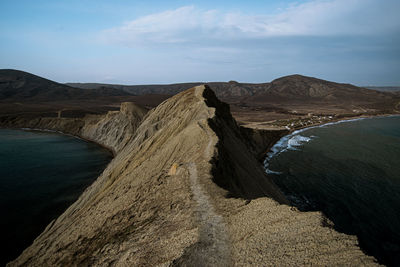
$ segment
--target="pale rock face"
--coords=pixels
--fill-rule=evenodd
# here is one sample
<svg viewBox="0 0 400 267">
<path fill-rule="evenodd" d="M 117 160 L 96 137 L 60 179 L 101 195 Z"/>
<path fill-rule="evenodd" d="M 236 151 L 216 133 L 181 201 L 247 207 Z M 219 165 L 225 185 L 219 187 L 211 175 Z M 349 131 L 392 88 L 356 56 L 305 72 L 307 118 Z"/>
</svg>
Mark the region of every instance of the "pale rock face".
<svg viewBox="0 0 400 267">
<path fill-rule="evenodd" d="M 87 139 L 93 140 L 103 145 L 112 149 L 113 151 L 118 153 L 129 141 L 132 137 L 136 129 L 147 112 L 147 110 L 132 103 L 126 102 L 121 104 L 120 111 L 111 111 L 106 114 L 106 116 L 97 121 L 93 121 L 92 123 L 85 123 L 85 126 L 81 130 L 81 136 Z"/>
<path fill-rule="evenodd" d="M 44 119 L 32 122 L 20 121 L 39 128 L 57 129 L 93 140 L 114 150 L 115 157 L 102 174 L 60 217 L 48 225 L 44 232 L 14 261 L 8 266 L 103 266 L 107 265 L 128 266 L 182 265 L 186 266 L 279 265 L 374 265 L 374 259 L 364 255 L 358 247 L 356 238 L 335 232 L 332 228 L 322 226 L 323 216 L 316 212 L 303 213 L 286 205 L 287 200 L 265 173 L 257 158 L 271 142 L 272 135 L 238 127 L 229 112 L 229 106 L 219 101 L 207 86 L 198 86 L 174 96 L 148 112 L 130 103 L 122 103 L 120 111 L 109 113 L 103 116 L 88 116 L 82 119 Z"/>
</svg>

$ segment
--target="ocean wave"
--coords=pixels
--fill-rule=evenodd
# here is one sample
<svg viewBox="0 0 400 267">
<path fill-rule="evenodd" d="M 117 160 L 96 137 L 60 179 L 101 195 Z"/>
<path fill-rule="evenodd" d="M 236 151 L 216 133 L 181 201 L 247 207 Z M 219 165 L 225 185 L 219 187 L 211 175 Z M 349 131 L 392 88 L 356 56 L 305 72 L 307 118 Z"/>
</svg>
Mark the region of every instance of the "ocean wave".
<svg viewBox="0 0 400 267">
<path fill-rule="evenodd" d="M 317 125 L 293 131 L 293 132 L 287 135 L 282 137 L 271 149 L 267 154 L 267 156 L 264 161 L 264 167 L 267 174 L 281 174 L 280 172 L 274 171 L 269 169 L 269 163 L 272 158 L 277 155 L 288 150 L 300 150 L 297 148 L 304 144 L 309 142 L 313 139 L 318 137 L 313 135 L 309 137 L 300 135 L 300 133 L 304 132 L 310 129 L 317 128 L 321 128 L 332 125 L 348 122 L 352 122 L 366 119 L 368 118 L 354 118 L 356 119 L 351 119 L 332 122 L 326 123 L 321 125 Z"/>
<path fill-rule="evenodd" d="M 306 143 L 310 141 L 311 139 L 311 137 L 307 137 L 300 135 L 296 135 L 292 137 L 288 140 L 288 142 L 287 149 L 292 150 L 297 150 L 296 147 L 300 146 L 304 143 Z"/>
<path fill-rule="evenodd" d="M 329 126 L 343 123 L 352 122 L 368 119 L 371 119 L 379 117 L 396 117 L 400 116 L 400 115 L 395 114 L 393 115 L 389 115 L 370 117 L 365 117 L 350 119 L 343 120 L 331 122 L 319 125 L 312 126 L 293 131 L 293 132 L 287 135 L 282 137 L 270 150 L 267 155 L 264 161 L 264 166 L 266 173 L 271 174 L 281 174 L 280 172 L 274 171 L 269 169 L 269 163 L 272 158 L 277 155 L 288 150 L 300 150 L 296 148 L 318 137 L 313 135 L 309 137 L 303 136 L 299 134 L 311 129 L 318 128 L 323 128 Z"/>
<path fill-rule="evenodd" d="M 278 175 L 282 174 L 282 172 L 274 171 L 267 168 L 266 169 L 266 173 L 269 174 L 274 174 Z"/>
<path fill-rule="evenodd" d="M 274 171 L 270 169 L 269 168 L 269 163 L 272 158 L 277 155 L 288 150 L 298 150 L 297 147 L 299 147 L 306 143 L 310 142 L 312 139 L 316 137 L 317 136 L 312 136 L 308 137 L 300 135 L 301 129 L 283 137 L 271 148 L 270 152 L 267 153 L 267 157 L 264 161 L 264 167 L 267 173 L 270 174 L 281 174 L 280 172 Z"/>
</svg>

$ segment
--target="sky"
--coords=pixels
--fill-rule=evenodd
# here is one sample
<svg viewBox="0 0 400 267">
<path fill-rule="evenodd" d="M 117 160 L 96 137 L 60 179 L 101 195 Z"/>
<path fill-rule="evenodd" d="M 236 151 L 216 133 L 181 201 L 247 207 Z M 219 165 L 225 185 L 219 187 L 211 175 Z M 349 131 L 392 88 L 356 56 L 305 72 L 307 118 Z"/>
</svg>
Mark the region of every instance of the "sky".
<svg viewBox="0 0 400 267">
<path fill-rule="evenodd" d="M 338 82 L 350 83 L 363 86 L 372 85 L 400 86 L 400 0 L 394 0 L 249 0 L 245 1 L 233 0 L 172 1 L 158 0 L 136 1 L 126 0 L 0 0 L 0 68 L 9 68 L 23 70 L 59 82 L 88 82 L 134 84 L 159 84 L 183 82 L 237 81 L 242 82 L 267 82 L 286 75 L 300 74 Z"/>
</svg>

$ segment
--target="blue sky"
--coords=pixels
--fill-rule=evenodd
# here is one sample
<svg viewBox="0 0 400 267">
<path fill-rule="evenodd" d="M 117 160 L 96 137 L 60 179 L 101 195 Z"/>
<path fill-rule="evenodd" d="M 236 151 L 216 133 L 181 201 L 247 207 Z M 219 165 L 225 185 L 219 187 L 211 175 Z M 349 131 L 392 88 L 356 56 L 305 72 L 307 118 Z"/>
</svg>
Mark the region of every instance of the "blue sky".
<svg viewBox="0 0 400 267">
<path fill-rule="evenodd" d="M 197 81 L 216 81 L 267 82 L 279 77 L 296 73 L 334 81 L 365 85 L 400 85 L 400 0 L 332 0 L 274 1 L 270 0 L 190 1 L 177 0 L 173 1 L 83 0 L 0 0 L 0 68 L 11 68 L 24 70 L 60 82 L 98 82 L 132 84 L 143 84 Z"/>
</svg>

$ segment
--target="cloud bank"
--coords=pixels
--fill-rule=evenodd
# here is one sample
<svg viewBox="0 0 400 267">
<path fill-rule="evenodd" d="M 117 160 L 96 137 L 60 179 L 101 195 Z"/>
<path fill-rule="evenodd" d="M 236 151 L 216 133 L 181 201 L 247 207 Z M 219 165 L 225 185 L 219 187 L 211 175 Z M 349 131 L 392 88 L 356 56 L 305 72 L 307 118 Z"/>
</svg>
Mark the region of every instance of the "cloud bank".
<svg viewBox="0 0 400 267">
<path fill-rule="evenodd" d="M 315 0 L 299 4 L 294 4 L 277 14 L 272 15 L 264 14 L 250 14 L 224 12 L 217 10 L 205 10 L 191 6 L 186 6 L 175 9 L 140 17 L 115 28 L 108 29 L 102 32 L 102 39 L 107 42 L 131 46 L 159 44 L 176 44 L 213 42 L 233 42 L 243 40 L 256 40 L 277 37 L 312 36 L 365 36 L 389 34 L 400 30 L 400 21 L 397 13 L 400 8 L 400 1 L 394 0 Z"/>
</svg>

